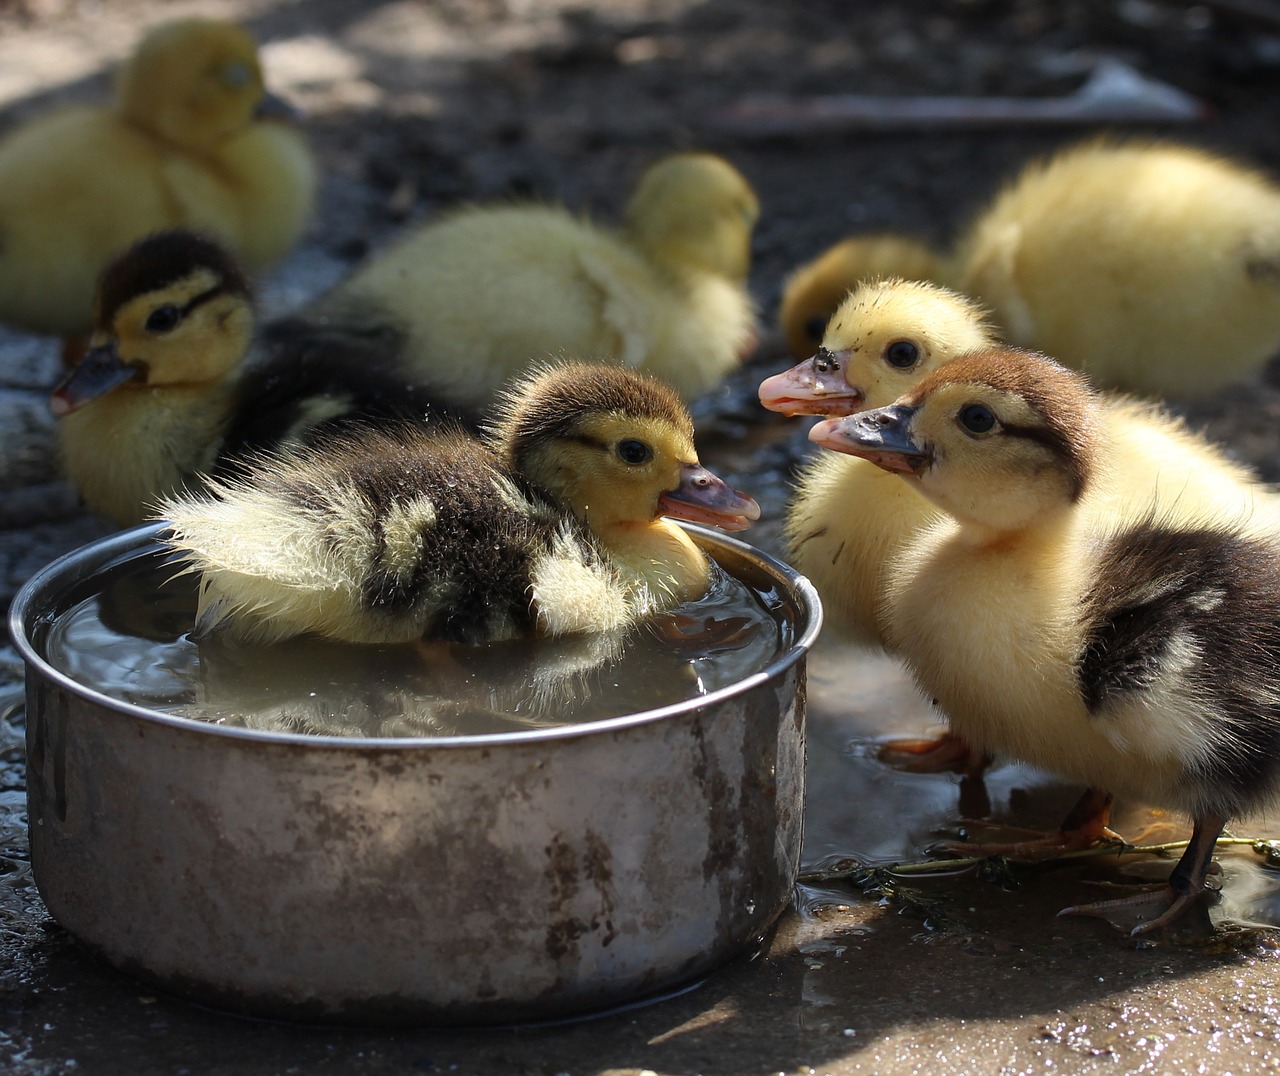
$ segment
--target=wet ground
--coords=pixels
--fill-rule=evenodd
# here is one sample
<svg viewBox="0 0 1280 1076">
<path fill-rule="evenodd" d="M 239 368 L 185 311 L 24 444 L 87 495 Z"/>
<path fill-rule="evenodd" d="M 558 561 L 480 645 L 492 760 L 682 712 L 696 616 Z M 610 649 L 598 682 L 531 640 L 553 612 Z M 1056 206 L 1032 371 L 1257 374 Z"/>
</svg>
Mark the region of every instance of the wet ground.
<svg viewBox="0 0 1280 1076">
<path fill-rule="evenodd" d="M 321 211 L 302 248 L 266 283 L 264 307 L 282 311 L 325 286 L 404 225 L 459 199 L 535 193 L 612 217 L 642 164 L 670 147 L 706 146 L 726 153 L 759 188 L 765 212 L 756 238 L 752 288 L 768 320 L 787 270 L 850 230 L 884 226 L 943 241 L 1022 160 L 1084 133 L 1078 128 L 855 130 L 785 138 L 725 133 L 718 112 L 749 91 L 1045 95 L 1070 92 L 1098 55 L 1114 56 L 1211 104 L 1214 118 L 1170 133 L 1280 170 L 1275 104 L 1280 81 L 1280 35 L 1271 5 L 1120 2 L 1069 3 L 944 0 L 886 5 L 858 16 L 827 0 L 792 6 L 760 0 L 626 0 L 588 5 L 539 0 L 344 3 L 339 0 L 67 3 L 62 0 L 0 0 L 0 130 L 55 101 L 103 92 L 106 70 L 151 20 L 185 11 L 242 17 L 265 44 L 269 81 L 307 108 L 326 177 Z M 48 919 L 27 873 L 20 713 L 9 711 L 0 733 L 0 1068 L 31 1073 L 514 1072 L 518 1073 L 1021 1072 L 1255 1071 L 1280 1066 L 1280 966 L 1272 933 L 1248 925 L 1280 922 L 1280 879 L 1247 847 L 1222 854 L 1224 900 L 1186 928 L 1137 947 L 1104 922 L 1055 918 L 1118 868 L 1096 858 L 1039 872 L 897 877 L 807 885 L 761 949 L 675 999 L 571 1025 L 491 1031 L 351 1031 L 245 1022 L 155 994 L 94 961 Z M 871 756 L 876 737 L 928 729 L 935 718 L 892 663 L 826 639 L 811 658 L 806 869 L 917 860 L 966 813 L 1028 827 L 1056 825 L 1079 791 L 1013 765 L 990 771 L 984 784 L 890 772 Z M 45 400 L 58 366 L 52 346 L 14 334 L 0 335 L 0 588 L 4 600 L 42 563 L 110 528 L 81 512 L 58 476 Z M 801 425 L 763 415 L 752 401 L 757 381 L 786 363 L 769 337 L 750 367 L 696 405 L 705 459 L 760 499 L 767 517 L 752 539 L 774 552 L 790 473 L 807 448 Z M 1272 479 L 1280 478 L 1280 391 L 1269 377 L 1181 407 Z M 1178 822 L 1123 804 L 1118 828 L 1151 841 L 1185 835 Z M 0 689 L 21 682 L 13 651 L 0 648 Z M 1274 818 L 1240 821 L 1240 834 L 1274 836 Z M 489 899 L 514 899 L 496 878 Z"/>
</svg>

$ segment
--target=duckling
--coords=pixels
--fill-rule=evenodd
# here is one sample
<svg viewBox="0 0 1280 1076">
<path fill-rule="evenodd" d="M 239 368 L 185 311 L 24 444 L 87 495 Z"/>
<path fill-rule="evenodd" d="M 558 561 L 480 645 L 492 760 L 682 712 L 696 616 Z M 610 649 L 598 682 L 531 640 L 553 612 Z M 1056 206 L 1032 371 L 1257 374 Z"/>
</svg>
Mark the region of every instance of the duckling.
<svg viewBox="0 0 1280 1076">
<path fill-rule="evenodd" d="M 317 180 L 315 164 L 300 134 L 275 118 L 283 103 L 265 93 L 255 41 L 240 26 L 215 20 L 185 19 L 162 24 L 146 35 L 120 73 L 114 102 L 108 107 L 74 107 L 30 122 L 0 142 L 0 322 L 27 331 L 71 338 L 86 335 L 96 279 L 109 261 L 135 240 L 159 229 L 184 225 L 206 233 L 226 243 L 252 272 L 272 264 L 292 247 L 310 217 Z"/>
<path fill-rule="evenodd" d="M 255 340 L 251 285 L 237 263 L 219 244 L 190 232 L 177 230 L 154 234 L 133 245 L 104 271 L 95 297 L 90 351 L 53 391 L 50 407 L 60 420 L 57 431 L 63 466 L 90 509 L 125 526 L 143 522 L 156 498 L 177 491 L 203 473 L 223 473 L 253 450 L 308 438 L 355 418 L 465 416 L 396 367 L 394 342 L 384 333 L 330 327 L 299 333 L 283 322 Z"/>
<path fill-rule="evenodd" d="M 884 605 L 885 635 L 923 690 L 937 699 L 964 740 L 1089 785 L 1080 810 L 1098 817 L 1118 794 L 1189 813 L 1194 835 L 1165 888 L 1138 898 L 1071 907 L 1064 913 L 1105 915 L 1120 905 L 1158 904 L 1158 913 L 1134 929 L 1140 935 L 1177 921 L 1203 894 L 1215 844 L 1228 818 L 1274 804 L 1280 787 L 1280 627 L 1273 612 L 1280 601 L 1280 518 L 1270 503 L 1227 509 L 1210 498 L 1187 495 L 1162 502 L 1152 481 L 1142 497 L 1128 472 L 1141 445 L 1116 436 L 1117 425 L 1083 377 L 1038 354 L 997 346 L 948 362 L 890 406 L 817 423 L 809 437 L 824 447 L 859 456 L 908 482 L 947 516 L 915 534 L 889 571 Z M 1116 498 L 1108 487 L 1128 487 L 1128 495 Z"/>
<path fill-rule="evenodd" d="M 710 581 L 710 563 L 686 533 L 666 516 L 737 530 L 760 515 L 756 502 L 725 485 L 697 462 L 691 421 L 677 394 L 656 380 L 621 367 L 576 362 L 540 369 L 510 390 L 486 441 L 447 427 L 374 428 L 255 462 L 246 475 L 164 500 L 159 513 L 172 524 L 169 543 L 201 578 L 198 631 L 221 628 L 245 640 L 275 640 L 309 632 L 349 642 L 405 642 L 423 638 L 475 643 L 529 636 L 618 631 L 653 611 L 704 595 Z"/>
<path fill-rule="evenodd" d="M 822 342 L 828 321 L 846 296 L 861 282 L 896 277 L 924 281 L 940 281 L 943 275 L 944 257 L 930 246 L 914 238 L 885 233 L 849 237 L 830 247 L 816 258 L 793 271 L 784 284 L 779 313 L 779 321 L 792 355 L 799 360 L 809 357 Z"/>
<path fill-rule="evenodd" d="M 471 207 L 421 228 L 340 285 L 302 315 L 317 321 L 392 324 L 405 334 L 405 366 L 437 384 L 455 400 L 479 409 L 489 406 L 497 386 L 533 361 L 561 355 L 615 359 L 658 375 L 688 399 L 718 382 L 755 343 L 755 314 L 746 286 L 751 233 L 759 212 L 757 198 L 741 174 L 719 156 L 684 152 L 657 162 L 642 176 L 629 202 L 622 231 L 614 233 L 550 204 Z"/>
<path fill-rule="evenodd" d="M 1149 395 L 1183 397 L 1210 392 L 1259 368 L 1280 347 L 1280 186 L 1259 172 L 1195 148 L 1175 144 L 1102 141 L 1087 142 L 1029 166 L 976 220 L 957 246 L 950 283 L 990 306 L 1008 342 L 1035 347 L 1088 374 L 1097 385 Z"/>
</svg>

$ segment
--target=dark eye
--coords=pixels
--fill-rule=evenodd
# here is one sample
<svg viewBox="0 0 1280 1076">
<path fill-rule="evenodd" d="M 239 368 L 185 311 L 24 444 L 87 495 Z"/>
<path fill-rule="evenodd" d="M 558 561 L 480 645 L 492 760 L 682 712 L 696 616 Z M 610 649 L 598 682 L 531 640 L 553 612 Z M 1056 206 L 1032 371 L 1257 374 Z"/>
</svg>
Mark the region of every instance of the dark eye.
<svg viewBox="0 0 1280 1076">
<path fill-rule="evenodd" d="M 145 323 L 145 328 L 148 332 L 157 333 L 166 333 L 175 328 L 182 318 L 182 313 L 178 307 L 170 304 L 166 304 L 157 308 L 151 312 Z"/>
<path fill-rule="evenodd" d="M 985 434 L 993 429 L 997 421 L 994 413 L 984 405 L 978 404 L 970 404 L 962 407 L 957 416 L 960 424 L 967 432 L 974 434 Z"/>
<path fill-rule="evenodd" d="M 821 315 L 814 315 L 807 320 L 804 324 L 804 331 L 808 338 L 816 342 L 821 342 L 826 328 L 827 319 Z"/>
<path fill-rule="evenodd" d="M 917 363 L 919 356 L 919 349 L 916 344 L 906 340 L 900 340 L 889 344 L 884 353 L 885 360 L 892 366 L 899 369 L 908 369 Z"/>
<path fill-rule="evenodd" d="M 238 88 L 248 85 L 252 78 L 252 72 L 248 65 L 237 62 L 233 62 L 222 69 L 221 74 L 222 81 L 229 87 Z"/>
<path fill-rule="evenodd" d="M 652 449 L 644 442 L 632 439 L 620 441 L 616 448 L 617 457 L 629 465 L 638 465 L 649 461 L 653 454 Z"/>
</svg>

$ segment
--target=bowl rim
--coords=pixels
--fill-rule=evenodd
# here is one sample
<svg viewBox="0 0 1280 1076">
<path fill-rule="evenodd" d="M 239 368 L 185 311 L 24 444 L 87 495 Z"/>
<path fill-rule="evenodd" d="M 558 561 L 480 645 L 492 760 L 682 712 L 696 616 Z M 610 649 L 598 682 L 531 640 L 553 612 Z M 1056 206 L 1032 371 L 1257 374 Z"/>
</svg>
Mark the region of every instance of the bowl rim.
<svg viewBox="0 0 1280 1076">
<path fill-rule="evenodd" d="M 143 544 L 158 537 L 169 526 L 162 521 L 116 532 L 85 544 L 54 559 L 25 582 L 10 604 L 8 623 L 11 642 L 23 660 L 27 684 L 35 671 L 64 691 L 116 713 L 199 735 L 207 734 L 265 743 L 353 750 L 388 749 L 440 750 L 532 744 L 606 734 L 662 721 L 718 705 L 780 676 L 809 652 L 823 625 L 823 609 L 818 593 L 808 578 L 781 560 L 745 542 L 714 529 L 676 521 L 702 543 L 721 546 L 735 552 L 785 580 L 806 623 L 791 645 L 754 673 L 714 691 L 662 707 L 595 721 L 514 732 L 434 737 L 360 737 L 271 731 L 219 725 L 156 710 L 107 695 L 79 682 L 52 665 L 35 649 L 26 626 L 39 614 L 33 604 L 65 576 L 88 561 L 96 572 L 128 554 L 143 554 Z"/>
</svg>

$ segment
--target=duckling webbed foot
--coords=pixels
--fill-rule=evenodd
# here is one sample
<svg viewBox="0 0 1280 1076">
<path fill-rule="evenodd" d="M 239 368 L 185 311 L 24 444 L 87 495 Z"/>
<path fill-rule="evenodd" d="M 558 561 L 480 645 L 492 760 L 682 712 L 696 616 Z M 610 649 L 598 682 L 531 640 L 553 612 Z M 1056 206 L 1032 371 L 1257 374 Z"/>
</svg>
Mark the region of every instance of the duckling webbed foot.
<svg viewBox="0 0 1280 1076">
<path fill-rule="evenodd" d="M 992 761 L 989 756 L 953 733 L 945 732 L 935 737 L 902 737 L 890 739 L 882 743 L 876 751 L 877 760 L 890 767 L 904 772 L 923 773 L 955 772 L 973 777 L 979 776 Z"/>
<path fill-rule="evenodd" d="M 1049 833 L 1026 830 L 1031 836 L 1026 840 L 1010 842 L 943 842 L 934 846 L 933 850 L 968 856 L 988 856 L 1001 855 L 1016 859 L 1043 859 L 1091 847 L 1102 841 L 1119 841 L 1123 840 L 1108 825 L 1113 797 L 1104 791 L 1092 788 L 1087 790 L 1067 815 L 1058 831 Z"/>
<path fill-rule="evenodd" d="M 1139 923 L 1129 931 L 1131 937 L 1137 937 L 1157 931 L 1178 921 L 1203 898 L 1208 890 L 1207 879 L 1214 869 L 1212 858 L 1215 846 L 1225 824 L 1225 817 L 1196 820 L 1192 838 L 1166 884 L 1157 884 L 1131 896 L 1070 906 L 1061 910 L 1059 916 L 1089 916 L 1111 921 L 1111 913 L 1154 905 L 1167 905 L 1160 914 Z"/>
</svg>

